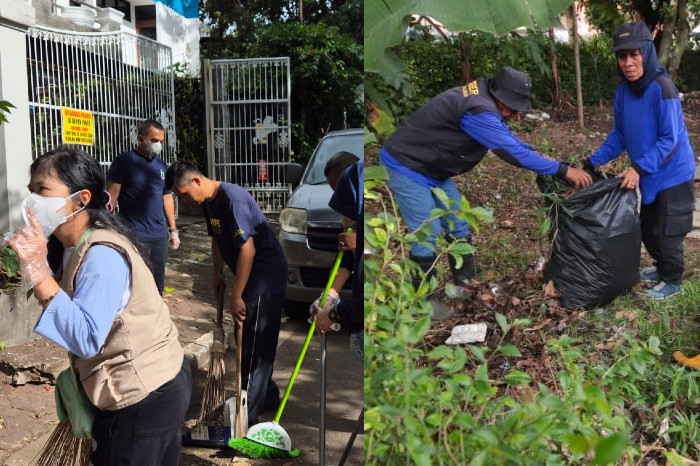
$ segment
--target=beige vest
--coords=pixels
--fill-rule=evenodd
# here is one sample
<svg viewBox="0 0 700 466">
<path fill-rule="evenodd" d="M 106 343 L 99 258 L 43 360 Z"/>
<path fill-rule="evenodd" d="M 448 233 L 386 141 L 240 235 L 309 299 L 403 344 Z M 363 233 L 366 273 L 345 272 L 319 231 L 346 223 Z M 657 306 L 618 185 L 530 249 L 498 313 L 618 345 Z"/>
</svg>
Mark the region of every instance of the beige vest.
<svg viewBox="0 0 700 466">
<path fill-rule="evenodd" d="M 131 295 L 126 307 L 116 316 L 106 340 L 98 353 L 90 359 L 75 358 L 74 365 L 88 397 L 93 404 L 103 410 L 116 410 L 137 403 L 163 384 L 173 379 L 180 371 L 183 360 L 183 351 L 178 340 L 178 332 L 170 317 L 169 310 L 159 293 L 150 270 L 134 246 L 124 237 L 108 229 L 96 229 L 74 251 L 64 269 L 60 286 L 72 298 L 74 293 L 75 277 L 87 251 L 92 245 L 101 244 L 114 248 L 125 256 L 130 266 Z"/>
</svg>

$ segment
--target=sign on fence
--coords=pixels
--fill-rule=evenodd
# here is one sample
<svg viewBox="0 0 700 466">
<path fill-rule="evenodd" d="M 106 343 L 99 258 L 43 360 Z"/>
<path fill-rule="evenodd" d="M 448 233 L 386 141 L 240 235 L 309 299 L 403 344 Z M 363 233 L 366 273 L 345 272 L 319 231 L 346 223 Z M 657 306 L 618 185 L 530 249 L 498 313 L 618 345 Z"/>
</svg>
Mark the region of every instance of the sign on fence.
<svg viewBox="0 0 700 466">
<path fill-rule="evenodd" d="M 92 112 L 65 107 L 61 107 L 62 117 L 63 143 L 67 144 L 94 145 L 94 131 L 93 116 Z"/>
</svg>

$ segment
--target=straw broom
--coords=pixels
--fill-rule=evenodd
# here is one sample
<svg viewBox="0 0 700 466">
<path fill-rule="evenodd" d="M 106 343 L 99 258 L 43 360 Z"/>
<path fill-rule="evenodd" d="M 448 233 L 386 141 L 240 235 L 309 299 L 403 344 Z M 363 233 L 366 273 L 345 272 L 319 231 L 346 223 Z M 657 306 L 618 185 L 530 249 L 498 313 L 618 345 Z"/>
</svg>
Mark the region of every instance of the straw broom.
<svg viewBox="0 0 700 466">
<path fill-rule="evenodd" d="M 70 421 L 66 420 L 59 423 L 50 436 L 44 448 L 40 453 L 38 459 L 33 464 L 37 466 L 88 466 L 90 457 L 92 440 L 76 438 L 73 434 L 72 427 Z"/>
<path fill-rule="evenodd" d="M 213 341 L 210 354 L 210 363 L 204 392 L 199 415 L 199 422 L 204 421 L 209 414 L 213 412 L 216 408 L 224 404 L 226 397 L 224 380 L 225 370 L 224 357 L 225 349 L 223 323 L 223 317 L 224 295 L 222 290 L 217 296 L 217 323 L 213 333 Z"/>
</svg>

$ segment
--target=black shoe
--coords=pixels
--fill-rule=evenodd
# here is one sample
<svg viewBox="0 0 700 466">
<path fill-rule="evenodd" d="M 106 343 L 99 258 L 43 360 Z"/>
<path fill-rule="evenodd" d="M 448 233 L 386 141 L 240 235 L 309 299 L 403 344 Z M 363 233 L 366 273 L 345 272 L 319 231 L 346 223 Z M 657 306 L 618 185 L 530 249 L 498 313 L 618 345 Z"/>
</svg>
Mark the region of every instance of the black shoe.
<svg viewBox="0 0 700 466">
<path fill-rule="evenodd" d="M 435 270 L 432 264 L 435 262 L 436 256 L 414 256 L 413 254 L 409 254 L 409 259 L 413 261 L 418 264 L 421 270 L 426 274 L 425 279 L 426 282 L 429 282 L 431 278 L 435 275 Z M 414 289 L 418 289 L 423 279 L 420 275 L 416 273 L 413 277 L 412 282 Z"/>
</svg>

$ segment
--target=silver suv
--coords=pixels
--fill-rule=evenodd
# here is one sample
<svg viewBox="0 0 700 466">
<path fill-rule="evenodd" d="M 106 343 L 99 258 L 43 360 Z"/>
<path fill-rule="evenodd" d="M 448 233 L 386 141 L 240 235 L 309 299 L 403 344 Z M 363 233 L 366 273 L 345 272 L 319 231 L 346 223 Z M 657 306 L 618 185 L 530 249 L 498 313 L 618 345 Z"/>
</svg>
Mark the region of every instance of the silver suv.
<svg viewBox="0 0 700 466">
<path fill-rule="evenodd" d="M 293 184 L 301 181 L 290 197 L 279 218 L 280 226 L 279 240 L 289 265 L 288 283 L 286 295 L 285 311 L 292 317 L 299 317 L 308 311 L 308 305 L 319 297 L 327 282 L 332 264 L 337 252 L 337 236 L 342 227 L 340 215 L 327 206 L 333 192 L 325 179 L 324 170 L 327 160 L 339 151 L 346 151 L 354 154 L 362 159 L 364 155 L 364 133 L 361 128 L 330 132 L 322 138 L 312 155 L 305 171 L 297 164 L 292 164 L 287 172 L 287 180 Z M 351 280 L 348 281 L 340 298 L 346 299 L 350 297 Z"/>
</svg>

